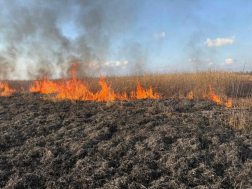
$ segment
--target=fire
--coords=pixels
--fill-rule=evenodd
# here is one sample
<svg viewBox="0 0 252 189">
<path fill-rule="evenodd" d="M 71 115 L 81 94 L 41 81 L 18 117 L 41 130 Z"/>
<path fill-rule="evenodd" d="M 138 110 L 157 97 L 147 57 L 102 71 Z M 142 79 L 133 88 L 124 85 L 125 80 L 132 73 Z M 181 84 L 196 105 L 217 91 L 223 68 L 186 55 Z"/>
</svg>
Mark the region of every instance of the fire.
<svg viewBox="0 0 252 189">
<path fill-rule="evenodd" d="M 17 90 L 14 89 L 10 89 L 8 84 L 3 84 L 1 81 L 0 84 L 0 96 L 10 96 L 13 95 L 11 94 Z"/>
<path fill-rule="evenodd" d="M 53 82 L 48 79 L 50 78 L 48 78 L 44 75 L 43 81 L 35 81 L 35 86 L 30 86 L 30 91 L 33 92 L 39 92 L 45 94 L 53 93 L 57 92 L 57 87 L 56 83 Z"/>
<path fill-rule="evenodd" d="M 212 100 L 218 104 L 223 104 L 223 101 L 222 103 L 221 98 L 213 93 L 212 90 L 211 84 L 209 84 L 209 91 L 211 99 Z M 229 97 L 228 102 L 224 103 L 224 105 L 228 108 L 232 107 L 232 98 L 230 98 Z"/>
<path fill-rule="evenodd" d="M 147 90 L 143 89 L 140 84 L 138 80 L 137 81 L 137 91 L 136 93 L 132 92 L 131 93 L 131 98 L 134 99 L 140 99 L 147 98 L 154 99 L 158 99 L 161 97 L 156 93 L 154 93 L 152 87 L 151 87 Z"/>
<path fill-rule="evenodd" d="M 214 94 L 213 95 L 211 84 L 209 84 L 209 91 L 211 99 L 219 105 L 220 103 L 221 105 L 221 102 L 220 97 Z"/>
<path fill-rule="evenodd" d="M 202 91 L 200 89 L 200 93 L 202 93 L 202 97 L 198 96 L 193 93 L 193 91 L 190 92 L 186 97 L 182 95 L 179 95 L 179 99 L 185 99 L 183 98 L 192 99 L 196 99 L 194 98 L 198 99 L 201 98 L 206 99 L 210 99 L 219 105 L 224 105 L 228 108 L 232 107 L 232 98 L 230 98 L 229 97 L 228 102 L 227 102 L 223 104 L 223 102 L 222 102 L 220 97 L 214 94 L 212 90 L 211 84 L 209 84 L 209 95 L 207 95 Z M 173 96 L 172 98 L 174 98 Z"/>
<path fill-rule="evenodd" d="M 124 100 L 128 100 L 148 98 L 153 99 L 158 99 L 161 97 L 156 93 L 154 93 L 151 87 L 146 90 L 142 87 L 137 79 L 137 91 L 131 91 L 129 98 L 126 92 L 122 94 L 116 94 L 112 88 L 104 81 L 105 77 L 102 75 L 100 75 L 99 85 L 101 86 L 101 90 L 96 93 L 89 91 L 84 82 L 77 78 L 76 74 L 76 70 L 78 67 L 78 65 L 73 63 L 70 72 L 72 78 L 66 80 L 64 79 L 60 82 L 54 82 L 50 80 L 45 76 L 42 81 L 35 81 L 35 85 L 30 85 L 30 92 L 38 92 L 42 94 L 57 93 L 56 99 L 64 99 L 79 100 L 86 101 L 84 100 L 99 101 L 105 101 Z"/>
<path fill-rule="evenodd" d="M 37 80 L 34 84 L 29 87 L 30 92 L 37 92 L 41 94 L 50 94 L 55 93 L 54 99 L 64 100 L 65 99 L 87 101 L 85 100 L 103 102 L 108 101 L 123 100 L 146 99 L 144 98 L 155 99 L 161 99 L 160 95 L 153 91 L 152 87 L 145 89 L 141 86 L 139 81 L 137 79 L 137 87 L 136 91 L 132 91 L 128 94 L 124 92 L 120 94 L 115 93 L 111 86 L 105 82 L 105 78 L 101 73 L 99 83 L 101 90 L 95 93 L 89 91 L 87 86 L 85 82 L 78 78 L 77 77 L 76 71 L 79 67 L 79 64 L 72 64 L 69 72 L 72 77 L 68 79 L 63 78 L 61 81 L 55 81 L 51 80 L 44 75 L 42 80 Z M 192 89 L 186 96 L 180 94 L 179 99 L 187 98 L 190 99 L 199 98 L 210 99 L 219 105 L 224 105 L 228 108 L 232 107 L 232 98 L 229 98 L 225 104 L 221 99 L 221 98 L 213 93 L 211 84 L 209 84 L 209 95 L 205 94 L 204 92 L 200 90 L 199 93 L 203 93 L 199 97 L 197 92 L 195 95 Z M 14 89 L 10 89 L 8 84 L 4 84 L 0 82 L 0 96 L 9 96 L 17 90 Z M 21 90 L 24 94 L 25 91 L 22 87 Z"/>
<path fill-rule="evenodd" d="M 229 97 L 228 102 L 225 103 L 225 106 L 228 108 L 232 107 L 232 98 L 230 98 Z"/>
<path fill-rule="evenodd" d="M 188 95 L 189 100 L 190 99 L 193 99 L 194 97 L 193 91 L 191 91 Z"/>
</svg>

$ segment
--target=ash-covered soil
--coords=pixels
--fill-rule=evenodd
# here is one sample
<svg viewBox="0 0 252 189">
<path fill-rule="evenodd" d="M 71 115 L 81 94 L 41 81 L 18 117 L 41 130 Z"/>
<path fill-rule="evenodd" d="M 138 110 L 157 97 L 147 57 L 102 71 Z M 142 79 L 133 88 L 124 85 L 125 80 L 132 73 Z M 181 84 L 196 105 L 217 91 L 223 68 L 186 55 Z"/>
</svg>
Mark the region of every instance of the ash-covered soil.
<svg viewBox="0 0 252 189">
<path fill-rule="evenodd" d="M 228 123 L 229 119 L 234 112 L 239 110 L 227 109 L 207 100 L 172 99 L 152 100 L 148 99 L 124 102 L 83 102 L 67 101 L 57 102 L 42 100 L 38 94 L 20 94 L 13 97 L 0 97 L 0 188 L 128 188 L 252 188 L 252 137 L 250 131 L 244 132 L 231 130 Z M 243 110 L 247 116 L 251 116 L 251 111 Z"/>
</svg>

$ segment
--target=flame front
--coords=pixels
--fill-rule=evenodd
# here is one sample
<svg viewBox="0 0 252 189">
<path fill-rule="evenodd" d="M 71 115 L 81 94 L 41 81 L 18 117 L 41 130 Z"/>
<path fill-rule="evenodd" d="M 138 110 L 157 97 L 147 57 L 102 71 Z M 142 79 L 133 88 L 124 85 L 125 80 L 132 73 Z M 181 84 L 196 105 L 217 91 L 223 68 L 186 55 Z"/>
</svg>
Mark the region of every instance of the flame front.
<svg viewBox="0 0 252 189">
<path fill-rule="evenodd" d="M 33 92 L 39 92 L 44 94 L 48 94 L 57 92 L 57 84 L 49 80 L 49 78 L 47 78 L 44 74 L 43 81 L 35 81 L 35 85 L 30 87 L 30 91 Z"/>
<path fill-rule="evenodd" d="M 213 95 L 211 84 L 209 84 L 209 91 L 211 99 L 219 105 L 220 103 L 221 105 L 221 102 L 220 97 L 214 94 Z"/>
<path fill-rule="evenodd" d="M 151 87 L 147 90 L 146 90 L 143 88 L 141 86 L 138 80 L 137 81 L 137 90 L 136 94 L 133 90 L 133 92 L 131 92 L 131 99 L 142 99 L 147 98 L 154 99 L 158 99 L 161 97 L 156 93 L 154 93 L 152 87 Z"/>
<path fill-rule="evenodd" d="M 145 98 L 158 99 L 161 97 L 156 93 L 154 93 L 151 87 L 146 90 L 142 87 L 137 79 L 137 91 L 131 91 L 129 98 L 126 92 L 122 94 L 116 94 L 112 88 L 104 81 L 105 77 L 102 75 L 100 75 L 99 85 L 101 86 L 101 90 L 96 93 L 89 91 L 84 82 L 77 78 L 76 74 L 76 70 L 79 66 L 76 64 L 72 64 L 72 68 L 70 71 L 72 78 L 66 80 L 64 79 L 60 82 L 54 82 L 50 80 L 45 76 L 42 81 L 35 81 L 35 84 L 30 86 L 30 92 L 38 92 L 42 94 L 57 93 L 56 99 L 64 99 L 79 100 L 86 101 L 84 100 L 99 101 L 103 101 L 126 100 L 141 99 Z"/>
<path fill-rule="evenodd" d="M 57 95 L 53 98 L 62 100 L 65 99 L 86 101 L 86 100 L 102 102 L 103 101 L 126 100 L 143 99 L 147 98 L 152 99 L 159 99 L 161 98 L 157 93 L 153 91 L 152 87 L 145 89 L 141 86 L 139 81 L 137 79 L 137 90 L 129 93 L 129 95 L 125 92 L 120 94 L 116 94 L 112 88 L 105 81 L 105 77 L 102 75 L 100 75 L 99 85 L 101 86 L 101 90 L 96 93 L 89 91 L 85 83 L 78 78 L 77 79 L 76 69 L 79 67 L 78 64 L 72 64 L 71 68 L 70 73 L 72 77 L 69 79 L 64 78 L 60 81 L 53 81 L 48 78 L 44 75 L 43 80 L 39 80 L 29 87 L 30 92 L 38 92 L 41 94 L 50 94 L 54 93 Z M 211 84 L 209 84 L 209 95 L 207 95 L 202 91 L 198 91 L 203 94 L 201 96 L 195 95 L 192 90 L 188 95 L 184 96 L 180 94 L 179 97 L 181 99 L 186 98 L 190 99 L 199 98 L 210 99 L 219 105 L 224 105 L 228 108 L 232 107 L 232 98 L 229 98 L 225 104 L 221 99 L 221 98 L 213 93 Z M 4 84 L 0 82 L 0 96 L 8 96 L 13 95 L 11 94 L 17 90 L 14 89 L 10 89 L 8 84 Z M 22 92 L 25 92 L 23 88 L 22 87 Z"/>
<path fill-rule="evenodd" d="M 8 84 L 3 84 L 1 81 L 0 84 L 0 96 L 10 96 L 13 95 L 11 94 L 17 90 L 14 89 L 10 89 Z"/>
</svg>

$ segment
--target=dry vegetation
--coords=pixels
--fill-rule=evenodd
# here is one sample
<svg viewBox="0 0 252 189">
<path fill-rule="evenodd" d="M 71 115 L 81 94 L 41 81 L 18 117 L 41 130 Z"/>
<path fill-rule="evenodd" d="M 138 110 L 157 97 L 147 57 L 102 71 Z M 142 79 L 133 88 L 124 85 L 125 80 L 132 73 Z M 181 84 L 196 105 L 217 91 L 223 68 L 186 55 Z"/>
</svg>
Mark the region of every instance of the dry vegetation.
<svg viewBox="0 0 252 189">
<path fill-rule="evenodd" d="M 251 140 L 252 116 L 252 100 L 250 92 L 252 76 L 247 74 L 214 71 L 207 72 L 163 74 L 150 74 L 121 77 L 106 77 L 105 81 L 118 93 L 135 91 L 137 86 L 137 78 L 143 88 L 151 87 L 164 99 L 144 99 L 128 101 L 114 101 L 100 102 L 68 100 L 59 101 L 43 100 L 51 95 L 35 93 L 16 93 L 12 96 L 0 98 L 0 188 L 98 188 L 252 188 L 251 174 L 252 162 Z M 203 94 L 209 97 L 209 84 L 211 84 L 213 93 L 221 98 L 225 103 L 229 97 L 233 99 L 232 107 L 227 108 L 223 105 L 218 105 L 210 100 L 204 100 Z M 90 91 L 96 92 L 100 90 L 99 78 L 82 78 L 86 83 Z M 11 88 L 19 88 L 23 87 L 27 92 L 32 81 L 8 81 Z M 192 91 L 195 99 L 187 99 L 188 95 Z"/>
<path fill-rule="evenodd" d="M 209 92 L 209 84 L 211 84 L 214 91 L 217 95 L 228 97 L 232 97 L 236 100 L 239 99 L 242 104 L 246 98 L 246 103 L 249 102 L 247 98 L 251 97 L 252 82 L 252 77 L 248 74 L 235 73 L 231 72 L 217 71 L 206 71 L 208 72 L 184 73 L 160 74 L 154 74 L 134 75 L 118 77 L 106 77 L 105 81 L 109 83 L 116 92 L 122 92 L 124 91 L 129 92 L 136 89 L 137 83 L 137 78 L 145 89 L 151 87 L 162 96 L 167 98 L 172 97 L 179 97 L 179 95 L 187 95 L 191 90 L 196 95 L 200 97 L 204 91 L 207 95 Z M 98 83 L 99 79 L 94 77 L 92 78 L 88 77 L 86 78 L 82 78 L 86 83 L 89 89 L 94 92 L 100 90 L 100 87 Z M 27 90 L 32 81 L 22 81 L 7 81 L 10 83 L 10 87 L 15 88 L 19 88 L 23 87 Z M 4 80 L 1 82 L 5 82 Z"/>
<path fill-rule="evenodd" d="M 116 91 L 130 91 L 136 89 L 136 81 L 138 78 L 141 84 L 145 89 L 151 87 L 162 96 L 167 98 L 172 97 L 186 96 L 191 91 L 193 91 L 194 95 L 201 98 L 203 93 L 209 94 L 209 84 L 211 84 L 215 94 L 220 96 L 224 98 L 232 97 L 235 101 L 235 106 L 241 107 L 242 104 L 247 104 L 247 102 L 251 102 L 247 99 L 251 97 L 252 82 L 252 77 L 248 75 L 245 75 L 237 73 L 214 71 L 207 71 L 209 72 L 187 73 L 159 74 L 147 74 L 139 76 L 117 77 L 110 77 L 106 78 L 108 82 L 111 82 L 112 88 Z M 95 86 L 96 81 L 90 86 Z M 239 102 L 236 101 L 239 100 Z"/>
<path fill-rule="evenodd" d="M 211 84 L 214 94 L 219 96 L 223 102 L 227 102 L 228 98 L 232 98 L 232 109 L 235 109 L 234 113 L 230 114 L 226 121 L 232 128 L 240 130 L 249 127 L 251 118 L 238 111 L 236 109 L 250 109 L 252 106 L 252 99 L 251 95 L 252 85 L 252 76 L 248 74 L 222 71 L 205 71 L 207 72 L 185 73 L 159 74 L 152 74 L 136 75 L 117 77 L 106 77 L 105 81 L 114 89 L 116 93 L 123 93 L 125 90 L 128 94 L 132 91 L 135 91 L 137 86 L 137 79 L 138 79 L 142 87 L 147 88 L 152 87 L 154 91 L 158 93 L 163 98 L 186 98 L 192 90 L 194 98 L 207 98 L 202 96 L 206 94 L 209 99 L 209 84 Z M 82 79 L 86 84 L 89 90 L 95 92 L 99 91 L 101 88 L 98 83 L 99 78 L 92 77 L 82 78 Z M 34 81 L 8 81 L 11 88 L 19 88 L 23 87 L 27 91 L 30 84 Z"/>
</svg>

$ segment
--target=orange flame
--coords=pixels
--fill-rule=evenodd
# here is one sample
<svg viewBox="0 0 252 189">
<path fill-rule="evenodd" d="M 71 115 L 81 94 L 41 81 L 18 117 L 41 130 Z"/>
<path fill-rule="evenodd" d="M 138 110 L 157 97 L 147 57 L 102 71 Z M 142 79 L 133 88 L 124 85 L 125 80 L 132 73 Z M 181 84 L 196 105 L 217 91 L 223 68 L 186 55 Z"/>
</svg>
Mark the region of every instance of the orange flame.
<svg viewBox="0 0 252 189">
<path fill-rule="evenodd" d="M 30 86 L 30 91 L 33 92 L 38 92 L 45 94 L 53 93 L 57 92 L 57 87 L 56 83 L 54 83 L 51 81 L 44 75 L 43 81 L 35 81 L 35 86 Z"/>
<path fill-rule="evenodd" d="M 228 102 L 225 103 L 225 106 L 228 108 L 232 107 L 232 98 L 230 98 L 229 97 Z"/>
<path fill-rule="evenodd" d="M 11 96 L 13 92 L 17 91 L 14 89 L 10 89 L 8 84 L 4 84 L 0 82 L 0 96 Z"/>
<path fill-rule="evenodd" d="M 209 91 L 211 99 L 218 104 L 222 104 L 221 103 L 220 97 L 214 94 L 213 95 L 211 84 L 209 84 Z"/>
<path fill-rule="evenodd" d="M 189 100 L 190 99 L 193 99 L 194 97 L 193 91 L 191 91 L 188 95 Z"/>
<path fill-rule="evenodd" d="M 77 77 L 76 71 L 79 67 L 79 65 L 73 63 L 69 72 L 73 76 L 69 79 L 62 78 L 62 81 L 58 81 L 56 82 L 51 80 L 44 75 L 43 80 L 39 80 L 29 87 L 30 92 L 38 92 L 41 94 L 46 94 L 57 93 L 55 99 L 64 99 L 79 100 L 86 101 L 84 100 L 96 101 L 100 102 L 101 101 L 127 100 L 142 99 L 146 98 L 153 99 L 159 99 L 161 98 L 157 93 L 153 92 L 152 87 L 145 89 L 141 86 L 139 81 L 137 79 L 137 90 L 129 93 L 129 97 L 126 92 L 120 94 L 116 94 L 112 88 L 105 81 L 105 77 L 100 74 L 99 86 L 101 86 L 101 90 L 96 93 L 89 91 L 85 83 L 78 78 Z M 210 99 L 218 104 L 222 104 L 229 108 L 232 107 L 232 98 L 229 98 L 227 102 L 223 104 L 220 97 L 214 94 L 212 90 L 211 84 L 209 84 L 209 96 L 202 92 L 202 97 L 206 99 Z M 17 90 L 14 89 L 10 89 L 8 84 L 4 84 L 0 82 L 0 96 L 9 96 Z M 192 99 L 197 98 L 202 98 L 195 94 L 192 90 L 187 96 L 179 95 L 179 99 L 186 98 Z M 22 92 L 25 92 L 22 87 Z"/>
<path fill-rule="evenodd" d="M 143 88 L 141 86 L 138 80 L 137 81 L 137 92 L 135 93 L 136 92 L 131 92 L 131 99 L 142 99 L 146 98 L 155 99 L 159 99 L 160 97 L 157 93 L 153 93 L 153 90 L 151 86 L 148 90 L 146 90 Z"/>
<path fill-rule="evenodd" d="M 224 103 L 221 101 L 221 98 L 213 93 L 212 90 L 211 84 L 209 84 L 209 93 L 210 97 L 203 92 L 202 91 L 202 95 L 203 99 L 210 99 L 218 104 L 219 105 Z M 180 94 L 179 99 L 188 98 L 188 99 L 199 98 L 196 94 L 195 96 L 192 90 L 187 96 L 188 97 L 181 96 Z M 227 102 L 223 104 L 228 108 L 232 107 L 232 98 L 230 98 L 229 97 L 228 102 Z"/>
<path fill-rule="evenodd" d="M 158 94 L 153 92 L 153 90 L 151 87 L 147 90 L 143 89 L 137 79 L 137 92 L 132 91 L 130 97 L 127 96 L 126 91 L 122 94 L 115 94 L 114 90 L 111 89 L 104 80 L 105 77 L 102 75 L 100 75 L 99 85 L 101 86 L 101 90 L 96 93 L 95 94 L 88 90 L 84 82 L 76 77 L 76 69 L 79 67 L 78 64 L 72 64 L 72 68 L 70 71 L 72 78 L 65 81 L 64 78 L 62 82 L 56 82 L 50 81 L 45 75 L 42 81 L 35 81 L 35 85 L 30 85 L 30 92 L 38 92 L 42 94 L 57 93 L 56 99 L 68 99 L 79 100 L 86 101 L 84 100 L 99 101 L 105 101 L 124 100 L 139 99 L 146 98 L 157 99 L 161 97 Z"/>
<path fill-rule="evenodd" d="M 214 94 L 213 95 L 211 84 L 209 84 L 209 91 L 211 99 L 219 105 L 220 103 L 221 105 L 221 102 L 220 97 Z"/>
</svg>

